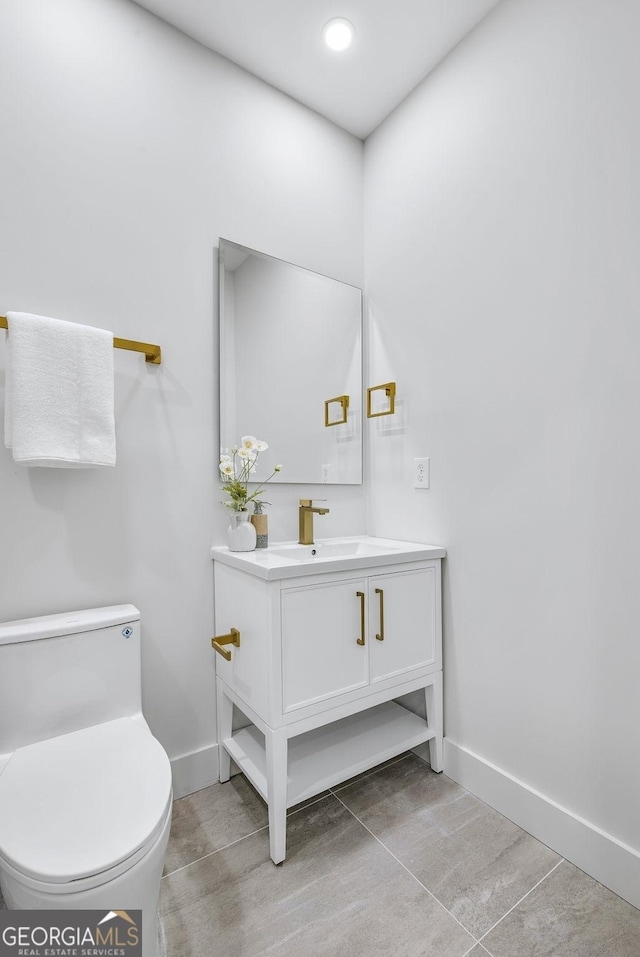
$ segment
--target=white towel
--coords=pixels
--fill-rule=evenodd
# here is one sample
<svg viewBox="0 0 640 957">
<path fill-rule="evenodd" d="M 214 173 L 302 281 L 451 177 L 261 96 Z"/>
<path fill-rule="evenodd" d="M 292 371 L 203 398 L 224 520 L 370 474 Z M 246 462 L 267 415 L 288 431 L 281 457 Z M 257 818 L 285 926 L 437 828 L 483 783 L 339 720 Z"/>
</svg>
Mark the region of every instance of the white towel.
<svg viewBox="0 0 640 957">
<path fill-rule="evenodd" d="M 7 312 L 8 325 L 5 412 L 5 446 L 12 449 L 14 461 L 20 465 L 77 468 L 115 465 L 114 377 L 113 368 L 113 333 L 75 323 L 23 313 Z"/>
</svg>

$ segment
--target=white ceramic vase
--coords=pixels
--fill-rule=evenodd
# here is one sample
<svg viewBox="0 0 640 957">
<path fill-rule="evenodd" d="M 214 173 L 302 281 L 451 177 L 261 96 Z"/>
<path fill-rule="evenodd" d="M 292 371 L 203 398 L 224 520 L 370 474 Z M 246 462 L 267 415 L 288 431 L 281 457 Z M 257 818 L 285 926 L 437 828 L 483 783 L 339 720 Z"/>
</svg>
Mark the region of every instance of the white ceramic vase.
<svg viewBox="0 0 640 957">
<path fill-rule="evenodd" d="M 248 511 L 231 512 L 231 522 L 227 530 L 227 543 L 230 551 L 250 551 L 255 549 L 256 545 L 256 530 L 254 526 L 250 521 L 250 515 Z"/>
</svg>

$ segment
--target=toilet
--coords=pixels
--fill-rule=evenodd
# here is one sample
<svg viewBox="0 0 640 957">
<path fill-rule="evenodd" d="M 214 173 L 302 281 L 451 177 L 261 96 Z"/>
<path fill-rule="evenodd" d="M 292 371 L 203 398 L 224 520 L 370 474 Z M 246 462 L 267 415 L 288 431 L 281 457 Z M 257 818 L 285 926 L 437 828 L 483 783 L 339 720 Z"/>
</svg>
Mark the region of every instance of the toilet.
<svg viewBox="0 0 640 957">
<path fill-rule="evenodd" d="M 0 624 L 0 887 L 8 908 L 35 909 L 142 911 L 143 957 L 157 957 L 159 888 L 171 820 L 172 796 L 171 769 L 167 754 L 151 732 L 141 711 L 140 614 L 133 605 L 117 605 Z"/>
</svg>

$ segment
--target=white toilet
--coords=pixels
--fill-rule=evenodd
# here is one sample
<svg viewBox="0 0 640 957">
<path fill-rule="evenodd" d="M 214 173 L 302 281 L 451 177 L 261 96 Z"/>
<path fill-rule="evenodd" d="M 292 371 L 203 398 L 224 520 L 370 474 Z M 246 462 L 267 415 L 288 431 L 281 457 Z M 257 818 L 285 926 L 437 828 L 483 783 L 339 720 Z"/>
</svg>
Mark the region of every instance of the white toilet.
<svg viewBox="0 0 640 957">
<path fill-rule="evenodd" d="M 141 712 L 140 639 L 140 614 L 133 605 L 119 605 L 0 624 L 0 885 L 7 907 L 21 909 L 73 909 L 142 910 L 143 957 L 156 957 L 159 948 L 157 915 L 161 874 L 170 828 L 172 800 L 171 767 L 165 751 L 152 734 Z"/>
</svg>

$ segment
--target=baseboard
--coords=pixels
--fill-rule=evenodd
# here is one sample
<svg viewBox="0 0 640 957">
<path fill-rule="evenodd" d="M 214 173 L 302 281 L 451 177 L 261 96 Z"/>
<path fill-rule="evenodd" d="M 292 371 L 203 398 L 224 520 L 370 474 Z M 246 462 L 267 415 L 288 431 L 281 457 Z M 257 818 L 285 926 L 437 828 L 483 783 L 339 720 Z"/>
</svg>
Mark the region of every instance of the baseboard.
<svg viewBox="0 0 640 957">
<path fill-rule="evenodd" d="M 218 782 L 219 777 L 218 745 L 216 744 L 177 757 L 171 760 L 174 800 Z"/>
<path fill-rule="evenodd" d="M 476 754 L 444 737 L 444 773 L 459 784 L 572 863 L 636 907 L 640 909 L 640 852 L 622 842 Z"/>
</svg>

